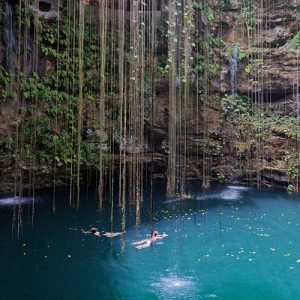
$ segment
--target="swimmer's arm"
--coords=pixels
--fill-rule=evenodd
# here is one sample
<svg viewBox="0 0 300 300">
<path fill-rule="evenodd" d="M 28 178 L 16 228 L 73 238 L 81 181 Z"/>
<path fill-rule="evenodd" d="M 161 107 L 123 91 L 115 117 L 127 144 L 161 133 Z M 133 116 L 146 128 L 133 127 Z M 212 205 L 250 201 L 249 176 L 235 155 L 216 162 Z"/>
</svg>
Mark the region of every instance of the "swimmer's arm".
<svg viewBox="0 0 300 300">
<path fill-rule="evenodd" d="M 103 235 L 110 238 L 115 237 L 122 235 L 122 232 L 108 232 L 101 234 Z"/>
<path fill-rule="evenodd" d="M 167 234 L 161 234 L 163 235 L 158 235 L 157 237 L 158 239 L 162 239 L 168 236 Z"/>
</svg>

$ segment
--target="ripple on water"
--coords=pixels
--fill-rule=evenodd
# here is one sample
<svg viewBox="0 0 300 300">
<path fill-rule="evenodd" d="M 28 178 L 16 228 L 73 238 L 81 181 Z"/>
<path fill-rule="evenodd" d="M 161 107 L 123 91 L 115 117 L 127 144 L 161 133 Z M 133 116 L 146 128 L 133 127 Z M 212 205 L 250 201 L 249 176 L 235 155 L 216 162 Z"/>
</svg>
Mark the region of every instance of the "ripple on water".
<svg viewBox="0 0 300 300">
<path fill-rule="evenodd" d="M 199 201 L 199 200 L 203 201 L 204 200 L 216 199 L 219 198 L 219 194 L 213 193 L 214 194 L 201 195 L 196 197 L 195 199 Z"/>
<path fill-rule="evenodd" d="M 167 299 L 174 296 L 179 297 L 190 297 L 195 289 L 195 285 L 192 279 L 194 278 L 190 277 L 179 277 L 175 275 L 172 274 L 166 277 L 162 276 L 159 280 L 158 282 L 155 282 L 150 285 L 159 293 L 160 297 L 161 296 L 165 299 Z"/>
<path fill-rule="evenodd" d="M 239 191 L 238 190 L 230 189 L 229 188 L 225 190 L 220 193 L 220 198 L 224 200 L 236 200 L 240 199 L 241 195 Z"/>
<path fill-rule="evenodd" d="M 181 198 L 179 197 L 170 197 L 172 198 L 168 198 L 168 200 L 161 202 L 164 204 L 168 204 L 177 202 L 181 201 Z"/>
<path fill-rule="evenodd" d="M 229 185 L 231 186 L 228 186 L 229 189 L 238 190 L 242 191 L 246 191 L 249 190 L 249 187 L 241 186 Z"/>
</svg>

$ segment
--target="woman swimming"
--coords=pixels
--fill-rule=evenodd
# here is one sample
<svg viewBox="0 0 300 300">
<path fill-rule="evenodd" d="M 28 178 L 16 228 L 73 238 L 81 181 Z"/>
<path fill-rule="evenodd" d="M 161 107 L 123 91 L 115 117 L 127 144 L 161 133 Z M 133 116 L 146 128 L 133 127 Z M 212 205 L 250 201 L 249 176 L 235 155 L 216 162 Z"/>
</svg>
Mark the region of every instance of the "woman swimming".
<svg viewBox="0 0 300 300">
<path fill-rule="evenodd" d="M 164 233 L 161 235 L 159 235 L 158 231 L 153 231 L 151 235 L 151 237 L 149 237 L 143 240 L 136 242 L 134 242 L 131 244 L 135 246 L 135 248 L 140 249 L 146 248 L 151 246 L 152 244 L 153 243 L 164 238 L 168 236 L 168 235 Z"/>
</svg>

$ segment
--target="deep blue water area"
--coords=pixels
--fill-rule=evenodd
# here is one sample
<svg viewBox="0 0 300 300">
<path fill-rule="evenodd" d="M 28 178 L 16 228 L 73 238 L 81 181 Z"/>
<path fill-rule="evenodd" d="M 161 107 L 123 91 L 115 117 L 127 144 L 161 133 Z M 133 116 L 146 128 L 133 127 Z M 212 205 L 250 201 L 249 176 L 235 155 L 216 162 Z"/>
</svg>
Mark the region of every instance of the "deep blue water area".
<svg viewBox="0 0 300 300">
<path fill-rule="evenodd" d="M 229 185 L 217 185 L 208 190 L 203 190 L 194 183 L 193 188 L 195 197 L 191 200 L 167 199 L 165 195 L 165 184 L 157 181 L 154 192 L 154 228 L 161 233 L 165 232 L 169 236 L 145 249 L 138 250 L 130 243 L 145 238 L 150 232 L 150 202 L 147 194 L 143 200 L 140 225 L 136 226 L 135 207 L 128 205 L 126 209 L 126 234 L 123 243 L 121 236 L 113 239 L 82 234 L 81 228 L 88 229 L 93 226 L 108 232 L 112 226 L 115 231 L 121 231 L 121 214 L 116 202 L 114 209 L 113 225 L 111 223 L 111 207 L 107 199 L 103 213 L 97 210 L 97 199 L 94 187 L 83 191 L 78 211 L 69 205 L 69 194 L 62 189 L 58 191 L 56 198 L 56 214 L 52 209 L 52 191 L 40 192 L 35 200 L 33 219 L 32 216 L 32 199 L 22 199 L 22 224 L 19 239 L 13 225 L 13 217 L 18 215 L 19 207 L 15 199 L 0 200 L 0 299 L 17 300 L 48 300 L 71 299 L 76 300 L 137 299 L 182 299 L 263 300 L 300 299 L 300 202 L 298 196 L 292 196 L 281 190 L 266 190 L 260 191 L 254 188 Z"/>
</svg>

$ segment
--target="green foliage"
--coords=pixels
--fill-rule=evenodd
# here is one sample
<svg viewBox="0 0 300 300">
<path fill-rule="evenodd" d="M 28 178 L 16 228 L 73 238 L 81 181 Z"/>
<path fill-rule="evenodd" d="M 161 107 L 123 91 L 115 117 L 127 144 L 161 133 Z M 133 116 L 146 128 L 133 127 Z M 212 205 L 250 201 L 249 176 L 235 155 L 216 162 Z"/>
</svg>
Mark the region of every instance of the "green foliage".
<svg viewBox="0 0 300 300">
<path fill-rule="evenodd" d="M 197 39 L 194 44 L 194 48 L 198 51 L 196 55 L 197 59 L 194 60 L 193 66 L 193 72 L 200 80 L 196 83 L 198 92 L 201 93 L 204 89 L 205 91 L 206 85 L 205 81 L 201 82 L 204 76 L 209 81 L 213 80 L 219 74 L 221 65 L 216 61 L 216 57 L 218 57 L 219 46 L 220 47 L 224 45 L 224 40 L 217 38 L 210 34 L 206 39 L 200 38 Z"/>
<path fill-rule="evenodd" d="M 213 22 L 215 18 L 214 11 L 213 7 L 212 7 L 207 3 L 196 3 L 196 9 L 199 9 L 201 12 L 202 17 L 202 21 L 205 23 L 211 23 Z"/>
<path fill-rule="evenodd" d="M 73 158 L 73 153 L 72 138 L 71 134 L 63 130 L 59 133 L 55 133 L 51 128 L 51 118 L 43 116 L 38 118 L 31 117 L 27 121 L 23 132 L 25 145 L 24 144 L 25 152 L 25 158 L 29 160 L 34 160 L 39 164 L 52 163 L 55 159 L 59 166 L 65 164 L 65 165 L 71 162 Z M 33 150 L 31 146 L 32 138 L 32 134 L 36 135 L 35 136 L 36 142 Z M 53 156 L 55 152 L 55 156 Z"/>
<path fill-rule="evenodd" d="M 257 16 L 258 16 L 257 11 L 258 11 L 258 7 L 256 4 L 252 3 L 250 4 L 242 6 L 241 13 L 242 20 L 244 20 L 247 30 L 248 31 L 252 30 L 258 25 L 262 22 L 261 21 Z"/>
<path fill-rule="evenodd" d="M 228 61 L 231 56 L 233 52 L 234 48 L 237 48 L 238 52 L 238 61 L 240 61 L 240 62 L 245 60 L 249 57 L 249 53 L 244 49 L 240 47 L 240 44 L 239 46 L 238 44 L 233 47 L 228 47 L 226 51 L 225 56 L 227 59 Z"/>
<path fill-rule="evenodd" d="M 222 183 L 225 182 L 225 177 L 224 173 L 220 172 L 221 173 L 217 173 L 217 177 L 218 181 Z"/>
<path fill-rule="evenodd" d="M 20 73 L 20 96 L 25 102 L 24 118 L 20 120 L 23 143 L 23 158 L 36 164 L 40 165 L 56 163 L 59 168 L 76 162 L 76 145 L 74 141 L 77 133 L 77 121 L 76 106 L 78 95 L 78 50 L 73 45 L 78 37 L 78 28 L 69 25 L 70 20 L 62 14 L 59 27 L 51 22 L 39 22 L 35 24 L 38 28 L 37 43 L 40 48 L 41 59 L 47 62 L 48 68 L 43 76 L 35 72 L 27 79 L 23 73 Z M 94 102 L 98 101 L 100 91 L 98 63 L 99 49 L 99 38 L 97 30 L 92 26 L 86 26 L 85 37 L 89 42 L 84 44 L 84 88 L 83 93 L 88 101 Z M 88 166 L 97 166 L 99 162 L 100 142 L 83 139 L 81 149 L 82 163 Z M 0 66 L 0 101 L 7 99 L 11 90 L 12 77 L 5 71 L 4 66 Z M 112 79 L 116 69 L 118 60 L 108 62 L 113 67 L 107 71 L 106 76 Z M 1 151 L 10 151 L 12 146 L 10 140 L 3 140 L 0 146 Z M 145 101 L 146 109 L 149 105 L 149 80 L 145 79 Z M 113 58 L 111 47 L 107 47 L 107 54 L 108 60 Z M 107 32 L 108 44 L 114 43 L 111 32 Z M 32 15 L 28 11 L 28 26 L 33 20 Z M 110 95 L 114 96 L 116 92 L 113 85 L 110 89 Z M 23 8 L 17 12 L 24 14 Z M 82 128 L 83 133 L 86 128 Z"/>
<path fill-rule="evenodd" d="M 287 171 L 289 178 L 293 180 L 298 178 L 300 174 L 300 159 L 299 154 L 294 152 L 294 153 L 287 154 L 284 158 L 284 159 L 287 164 Z"/>
<path fill-rule="evenodd" d="M 170 64 L 169 66 L 168 56 L 165 54 L 158 56 L 157 69 L 158 76 L 167 76 L 169 73 Z"/>
<path fill-rule="evenodd" d="M 300 46 L 300 35 L 298 32 L 293 38 L 286 42 L 286 43 L 283 47 L 283 49 L 287 49 L 298 50 Z"/>
<path fill-rule="evenodd" d="M 300 132 L 297 118 L 289 116 L 276 116 L 276 115 L 269 118 L 272 123 L 277 125 L 279 130 L 292 140 L 296 141 L 300 139 Z"/>
<path fill-rule="evenodd" d="M 13 138 L 10 136 L 3 138 L 0 143 L 0 152 L 4 153 L 5 154 L 9 154 L 13 152 L 15 145 Z"/>
<path fill-rule="evenodd" d="M 197 62 L 194 68 L 195 73 L 197 73 L 200 75 L 205 73 L 203 72 L 207 72 L 209 77 L 211 78 L 216 75 L 217 75 L 220 68 L 221 67 L 217 64 L 213 62 L 209 62 L 207 65 L 203 58 L 200 58 Z"/>
<path fill-rule="evenodd" d="M 225 117 L 231 122 L 237 126 L 239 138 L 246 138 L 247 140 L 254 139 L 258 139 L 262 141 L 267 141 L 272 134 L 272 131 L 275 130 L 281 134 L 286 136 L 290 140 L 295 141 L 299 140 L 300 136 L 300 132 L 297 119 L 295 117 L 283 116 L 278 115 L 268 116 L 262 112 L 251 112 L 250 107 L 244 104 L 239 104 L 233 105 L 232 102 L 231 96 L 228 96 L 222 99 L 223 104 L 222 105 L 224 112 Z M 234 113 L 236 106 L 240 106 L 240 108 Z M 290 173 L 292 173 L 292 169 L 290 166 Z M 238 100 L 237 103 L 238 103 L 242 100 Z M 243 100 L 247 103 L 249 101 Z"/>
<path fill-rule="evenodd" d="M 284 158 L 285 163 L 286 161 L 287 169 L 287 174 L 291 183 L 289 184 L 287 189 L 289 193 L 299 192 L 298 191 L 298 181 L 300 173 L 300 154 L 294 150 L 295 151 L 288 153 Z"/>
<path fill-rule="evenodd" d="M 294 193 L 295 191 L 295 189 L 293 185 L 291 184 L 289 184 L 287 188 L 288 193 Z"/>
<path fill-rule="evenodd" d="M 280 132 L 285 135 L 291 140 L 296 141 L 300 139 L 300 132 L 298 122 L 296 118 L 291 116 L 283 116 L 277 115 L 267 116 L 264 112 L 259 112 L 253 113 L 249 104 L 250 103 L 248 99 L 244 97 L 237 95 L 236 94 L 234 98 L 232 95 L 225 95 L 221 100 L 221 104 L 223 111 L 224 115 L 228 121 L 238 125 L 240 130 L 242 134 L 246 136 L 252 135 L 254 138 L 266 140 L 271 133 L 273 127 L 276 126 L 276 131 Z"/>
<path fill-rule="evenodd" d="M 271 131 L 271 127 L 272 123 L 270 119 L 271 118 L 266 118 L 263 113 L 257 113 L 255 114 L 246 116 L 245 119 L 247 120 L 247 124 L 249 127 L 250 131 L 254 136 L 256 139 L 265 140 L 267 139 Z"/>
<path fill-rule="evenodd" d="M 16 92 L 13 88 L 12 85 L 13 81 L 13 77 L 6 71 L 3 65 L 0 65 L 0 102 L 4 102 L 12 98 L 15 98 L 16 96 Z"/>
<path fill-rule="evenodd" d="M 247 65 L 244 70 L 246 74 L 250 74 L 252 71 L 252 66 L 251 65 Z"/>
<path fill-rule="evenodd" d="M 238 52 L 238 60 L 241 61 L 247 58 L 248 57 L 248 53 L 244 50 L 240 48 Z"/>
<path fill-rule="evenodd" d="M 55 156 L 55 160 L 57 161 L 58 165 L 66 165 L 70 163 L 74 160 L 75 156 L 73 149 L 73 143 L 71 134 L 64 130 L 58 134 L 53 136 L 53 141 L 56 148 L 55 151 L 56 155 Z"/>
<path fill-rule="evenodd" d="M 247 99 L 238 95 L 232 96 L 234 95 L 225 95 L 225 97 L 221 99 L 221 104 L 223 111 L 225 115 L 229 120 L 233 120 L 238 116 L 244 116 L 249 115 L 250 108 L 249 103 Z"/>
<path fill-rule="evenodd" d="M 259 71 L 261 68 L 263 63 L 261 59 L 253 59 L 249 60 L 249 61 L 248 65 L 246 65 L 244 70 L 246 74 L 250 74 L 254 71 Z"/>
</svg>

